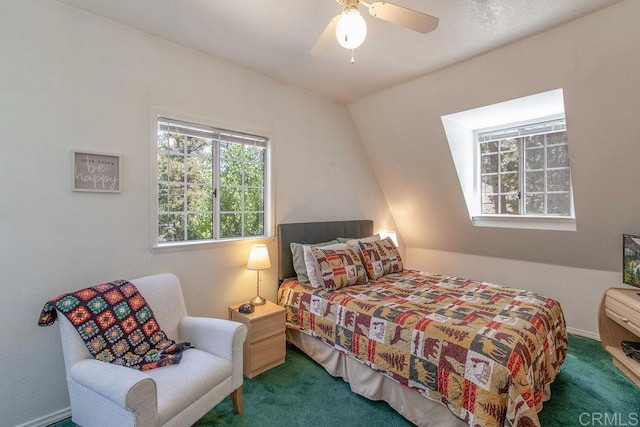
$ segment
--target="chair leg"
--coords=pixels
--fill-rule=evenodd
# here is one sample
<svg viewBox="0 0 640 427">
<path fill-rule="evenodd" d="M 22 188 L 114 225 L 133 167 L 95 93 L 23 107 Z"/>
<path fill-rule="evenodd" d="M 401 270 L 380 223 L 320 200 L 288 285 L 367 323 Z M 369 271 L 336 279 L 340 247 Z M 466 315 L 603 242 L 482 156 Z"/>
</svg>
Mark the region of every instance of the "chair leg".
<svg viewBox="0 0 640 427">
<path fill-rule="evenodd" d="M 241 414 L 243 411 L 242 385 L 239 388 L 235 390 L 231 393 L 231 397 L 234 410 L 235 414 Z"/>
</svg>

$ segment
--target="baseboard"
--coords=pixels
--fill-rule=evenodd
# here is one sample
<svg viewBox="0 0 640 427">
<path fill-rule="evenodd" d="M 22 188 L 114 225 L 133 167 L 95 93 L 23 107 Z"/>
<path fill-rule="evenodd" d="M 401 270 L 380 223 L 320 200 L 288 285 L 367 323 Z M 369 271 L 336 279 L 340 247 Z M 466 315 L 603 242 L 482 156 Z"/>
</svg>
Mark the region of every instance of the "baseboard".
<svg viewBox="0 0 640 427">
<path fill-rule="evenodd" d="M 72 408 L 68 407 L 63 409 L 34 420 L 28 422 L 15 427 L 45 427 L 57 422 L 61 421 L 67 418 L 71 417 L 71 409 Z"/>
<path fill-rule="evenodd" d="M 567 332 L 571 334 L 580 336 L 596 340 L 596 341 L 600 341 L 600 339 L 599 334 L 570 327 L 567 327 Z"/>
</svg>

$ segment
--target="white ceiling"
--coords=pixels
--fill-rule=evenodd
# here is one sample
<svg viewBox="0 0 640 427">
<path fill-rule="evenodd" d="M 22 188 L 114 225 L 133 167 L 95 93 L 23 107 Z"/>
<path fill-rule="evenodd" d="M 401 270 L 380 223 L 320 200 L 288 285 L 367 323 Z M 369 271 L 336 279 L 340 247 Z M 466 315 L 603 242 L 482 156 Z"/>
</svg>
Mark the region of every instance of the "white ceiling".
<svg viewBox="0 0 640 427">
<path fill-rule="evenodd" d="M 362 5 L 360 10 L 368 24 L 367 40 L 355 51 L 355 64 L 350 64 L 350 52 L 335 44 L 321 56 L 312 56 L 309 52 L 331 18 L 340 13 L 341 7 L 333 0 L 57 0 L 176 43 L 281 80 L 331 97 L 340 102 L 349 102 L 491 50 L 613 4 L 621 0 L 392 0 L 393 3 L 441 18 L 438 29 L 428 34 L 421 34 L 371 17 Z"/>
</svg>

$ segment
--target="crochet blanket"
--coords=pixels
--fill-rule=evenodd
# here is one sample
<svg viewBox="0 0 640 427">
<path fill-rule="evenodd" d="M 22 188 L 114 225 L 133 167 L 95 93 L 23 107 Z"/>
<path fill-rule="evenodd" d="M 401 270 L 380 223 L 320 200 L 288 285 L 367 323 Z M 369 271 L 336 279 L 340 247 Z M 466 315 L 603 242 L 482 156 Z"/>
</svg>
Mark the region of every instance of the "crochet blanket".
<svg viewBox="0 0 640 427">
<path fill-rule="evenodd" d="M 117 280 L 58 296 L 47 302 L 44 306 L 39 318 L 38 325 L 42 327 L 52 325 L 57 318 L 57 311 L 65 315 L 76 328 L 91 354 L 98 360 L 144 371 L 163 366 L 179 363 L 184 350 L 190 347 L 189 342 L 177 343 L 167 337 L 158 324 L 151 309 L 137 289 L 135 285 L 125 280 Z"/>
</svg>

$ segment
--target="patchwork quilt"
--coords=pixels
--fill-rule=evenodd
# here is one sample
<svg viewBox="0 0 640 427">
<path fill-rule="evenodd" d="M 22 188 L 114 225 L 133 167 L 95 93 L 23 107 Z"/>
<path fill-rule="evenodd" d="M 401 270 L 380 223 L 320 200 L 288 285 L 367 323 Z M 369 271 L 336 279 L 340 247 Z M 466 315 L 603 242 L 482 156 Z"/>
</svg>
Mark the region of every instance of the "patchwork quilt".
<svg viewBox="0 0 640 427">
<path fill-rule="evenodd" d="M 396 381 L 448 406 L 452 413 L 472 426 L 540 426 L 537 413 L 542 407 L 545 387 L 554 380 L 566 356 L 568 345 L 565 321 L 561 307 L 555 300 L 527 291 L 503 287 L 493 284 L 408 270 L 399 273 L 389 274 L 367 284 L 346 287 L 336 291 L 314 288 L 295 281 L 286 282 L 279 288 L 278 301 L 286 310 L 287 326 L 317 337 L 337 350 L 352 356 Z"/>
<path fill-rule="evenodd" d="M 168 338 L 157 322 L 151 309 L 134 284 L 124 280 L 118 280 L 58 296 L 46 303 L 39 317 L 38 326 L 50 326 L 57 320 L 57 311 L 65 315 L 75 327 L 91 354 L 98 360 L 140 370 L 147 370 L 180 362 L 183 351 L 190 347 L 190 343 L 177 343 Z"/>
</svg>

